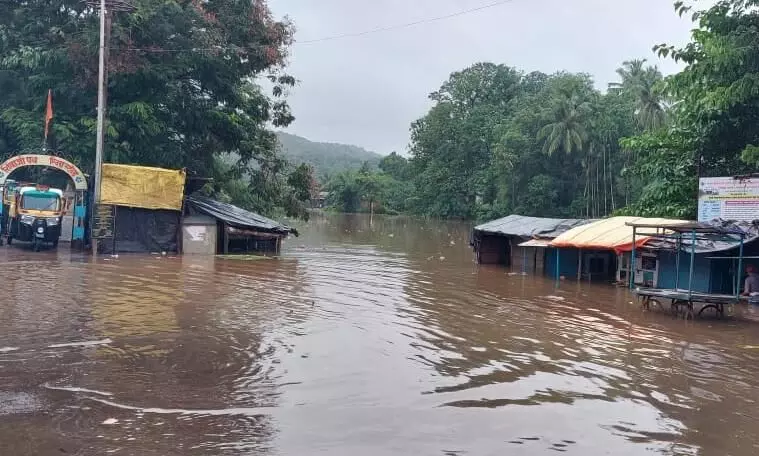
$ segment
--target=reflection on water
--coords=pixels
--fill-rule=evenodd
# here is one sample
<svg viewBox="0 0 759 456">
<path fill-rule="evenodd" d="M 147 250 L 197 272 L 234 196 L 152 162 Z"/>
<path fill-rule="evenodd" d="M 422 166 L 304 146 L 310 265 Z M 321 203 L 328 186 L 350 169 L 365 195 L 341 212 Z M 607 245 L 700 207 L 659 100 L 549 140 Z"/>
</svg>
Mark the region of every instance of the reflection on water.
<svg viewBox="0 0 759 456">
<path fill-rule="evenodd" d="M 477 268 L 467 245 L 468 225 L 397 218 L 317 217 L 302 229 L 303 237 L 288 241 L 283 259 L 255 262 L 197 258 L 131 257 L 91 260 L 62 252 L 34 253 L 13 248 L 1 249 L 4 298 L 0 313 L 0 441 L 4 454 L 252 455 L 353 454 L 380 455 L 411 454 L 578 454 L 752 455 L 759 453 L 759 436 L 754 434 L 759 383 L 759 337 L 756 325 L 742 320 L 684 322 L 660 313 L 642 313 L 624 289 L 523 276 L 498 268 Z"/>
</svg>

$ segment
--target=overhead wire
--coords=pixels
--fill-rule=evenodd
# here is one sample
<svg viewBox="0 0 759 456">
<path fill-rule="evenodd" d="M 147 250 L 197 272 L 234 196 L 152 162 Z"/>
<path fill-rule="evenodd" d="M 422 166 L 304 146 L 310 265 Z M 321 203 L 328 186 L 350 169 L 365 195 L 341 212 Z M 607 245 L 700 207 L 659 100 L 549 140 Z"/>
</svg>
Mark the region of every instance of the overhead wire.
<svg viewBox="0 0 759 456">
<path fill-rule="evenodd" d="M 380 27 L 360 32 L 347 33 L 309 40 L 301 41 L 296 41 L 296 44 L 310 44 L 328 41 L 332 41 L 346 38 L 357 37 L 378 33 L 408 28 L 423 24 L 445 20 L 500 6 L 505 4 L 514 2 L 516 0 L 500 0 L 491 3 L 444 15 L 433 17 L 395 25 Z"/>
<path fill-rule="evenodd" d="M 416 26 L 445 20 L 466 15 L 485 10 L 494 8 L 505 4 L 512 3 L 517 0 L 500 0 L 486 4 L 447 14 L 394 25 L 379 27 L 359 32 L 352 32 L 301 41 L 294 41 L 293 46 L 319 43 L 369 35 L 408 28 Z M 120 48 L 115 50 L 142 52 L 166 53 L 179 52 L 215 52 L 240 49 L 238 47 L 232 46 L 226 47 L 220 46 L 211 48 L 169 49 L 141 48 Z"/>
</svg>

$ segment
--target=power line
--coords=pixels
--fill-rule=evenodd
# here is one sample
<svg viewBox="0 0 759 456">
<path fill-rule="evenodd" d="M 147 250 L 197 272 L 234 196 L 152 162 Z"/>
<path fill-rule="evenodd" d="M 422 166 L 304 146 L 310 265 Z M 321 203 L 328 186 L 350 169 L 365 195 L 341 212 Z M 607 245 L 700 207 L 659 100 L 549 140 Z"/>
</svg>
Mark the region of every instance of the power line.
<svg viewBox="0 0 759 456">
<path fill-rule="evenodd" d="M 294 45 L 305 44 L 311 44 L 361 36 L 408 28 L 420 25 L 449 19 L 504 5 L 508 3 L 512 3 L 517 0 L 501 0 L 487 4 L 449 14 L 413 21 L 406 23 L 380 27 L 360 32 L 347 33 L 302 41 L 295 41 Z M 229 50 L 238 50 L 241 48 L 234 46 L 218 46 L 211 48 L 167 49 L 145 48 L 117 48 L 113 50 L 145 52 L 156 53 L 193 52 L 221 52 Z"/>
<path fill-rule="evenodd" d="M 501 0 L 492 3 L 480 6 L 445 15 L 423 19 L 411 22 L 381 27 L 360 32 L 348 33 L 309 40 L 296 42 L 295 44 L 310 44 L 353 37 L 358 37 L 378 33 L 407 28 L 428 23 L 435 22 L 469 14 L 503 5 L 516 0 Z"/>
</svg>

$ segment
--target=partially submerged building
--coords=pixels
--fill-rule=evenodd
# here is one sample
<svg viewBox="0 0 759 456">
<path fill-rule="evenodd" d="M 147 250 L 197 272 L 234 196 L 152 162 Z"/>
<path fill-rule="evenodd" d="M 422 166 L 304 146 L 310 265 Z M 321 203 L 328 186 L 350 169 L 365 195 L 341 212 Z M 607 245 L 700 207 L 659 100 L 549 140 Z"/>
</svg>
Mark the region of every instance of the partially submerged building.
<svg viewBox="0 0 759 456">
<path fill-rule="evenodd" d="M 187 198 L 186 214 L 183 226 L 185 250 L 190 253 L 225 254 L 243 254 L 248 253 L 265 254 L 278 254 L 281 249 L 283 240 L 291 234 L 298 236 L 297 230 L 265 217 L 230 204 L 214 200 L 210 198 L 198 195 L 193 195 Z M 205 246 L 206 251 L 195 251 L 195 247 L 190 246 L 196 240 L 201 241 Z"/>
<path fill-rule="evenodd" d="M 622 282 L 628 280 L 630 268 L 630 254 L 633 244 L 633 228 L 628 224 L 639 223 L 662 224 L 684 224 L 689 222 L 682 220 L 634 217 L 612 217 L 592 222 L 569 230 L 555 238 L 550 244 L 551 250 L 548 260 L 551 264 L 547 269 L 550 276 L 593 280 L 616 280 Z M 648 252 L 644 247 L 649 238 L 640 237 L 635 239 L 636 247 L 640 249 L 638 258 L 639 270 L 635 275 L 642 280 L 658 280 L 658 266 L 655 260 L 657 254 Z"/>
<path fill-rule="evenodd" d="M 756 222 L 740 222 L 716 220 L 706 223 L 690 223 L 673 228 L 681 232 L 681 241 L 654 238 L 647 241 L 643 247 L 643 259 L 649 264 L 650 276 L 643 280 L 638 279 L 641 262 L 637 258 L 640 254 L 636 251 L 636 261 L 635 284 L 666 289 L 680 289 L 690 287 L 697 292 L 715 294 L 735 294 L 741 291 L 735 288 L 742 285 L 745 267 L 748 263 L 759 268 L 759 226 Z M 700 234 L 694 245 L 689 236 L 689 230 L 712 231 L 717 235 Z M 690 260 L 693 253 L 693 277 L 691 282 L 690 271 Z M 741 236 L 743 245 L 741 249 Z"/>
<path fill-rule="evenodd" d="M 138 166 L 103 164 L 101 202 L 93 217 L 93 242 L 98 242 L 98 251 L 104 253 L 165 253 L 226 254 L 243 253 L 276 254 L 280 251 L 283 239 L 298 231 L 283 224 L 235 206 L 195 194 L 185 198 L 185 194 L 193 189 L 193 185 L 188 185 L 184 170 L 173 170 Z"/>
<path fill-rule="evenodd" d="M 735 294 L 745 274 L 740 265 L 752 264 L 759 267 L 759 222 L 732 222 L 720 220 L 699 224 L 687 220 L 635 217 L 613 217 L 597 220 L 548 219 L 514 215 L 475 227 L 472 242 L 479 264 L 499 264 L 509 266 L 518 271 L 544 273 L 549 277 L 582 280 L 614 281 L 629 286 L 632 276 L 635 286 L 669 289 L 689 287 L 696 292 L 719 294 Z M 703 225 L 704 231 L 717 232 L 721 230 L 705 230 L 710 226 L 732 233 L 744 233 L 731 239 L 723 234 L 712 238 L 701 234 L 694 244 L 686 235 L 676 243 L 674 232 L 688 233 L 696 225 Z M 645 230 L 634 235 L 634 226 L 670 227 L 647 233 L 665 235 L 660 237 L 647 235 Z M 693 276 L 690 275 L 691 251 L 693 255 Z M 739 246 L 743 237 L 743 248 Z"/>
<path fill-rule="evenodd" d="M 477 226 L 473 230 L 471 243 L 474 249 L 478 264 L 498 264 L 520 269 L 525 272 L 543 272 L 546 263 L 547 253 L 546 249 L 552 240 L 561 234 L 575 227 L 587 224 L 591 220 L 573 219 L 562 219 L 531 217 L 516 215 L 512 215 Z"/>
<path fill-rule="evenodd" d="M 114 164 L 103 164 L 100 205 L 95 209 L 93 220 L 93 242 L 97 242 L 99 253 L 177 253 L 180 249 L 178 238 L 184 199 L 186 179 L 185 171 L 149 167 Z"/>
</svg>

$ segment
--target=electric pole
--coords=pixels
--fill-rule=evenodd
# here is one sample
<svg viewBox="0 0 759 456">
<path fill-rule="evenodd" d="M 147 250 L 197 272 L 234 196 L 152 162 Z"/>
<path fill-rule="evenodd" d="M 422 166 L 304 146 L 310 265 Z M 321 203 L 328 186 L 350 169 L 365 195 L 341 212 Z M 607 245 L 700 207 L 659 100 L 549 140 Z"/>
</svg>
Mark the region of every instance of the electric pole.
<svg viewBox="0 0 759 456">
<path fill-rule="evenodd" d="M 93 207 L 93 219 L 100 203 L 101 195 L 102 172 L 105 129 L 105 122 L 108 70 L 108 60 L 112 20 L 111 11 L 130 11 L 135 8 L 124 0 L 99 0 L 98 4 L 93 0 L 87 2 L 92 6 L 100 9 L 100 28 L 98 92 L 97 130 L 95 162 L 95 177 Z M 93 255 L 97 255 L 98 250 L 97 239 L 91 235 L 92 249 Z M 92 221 L 90 233 L 94 234 L 94 219 Z"/>
</svg>

